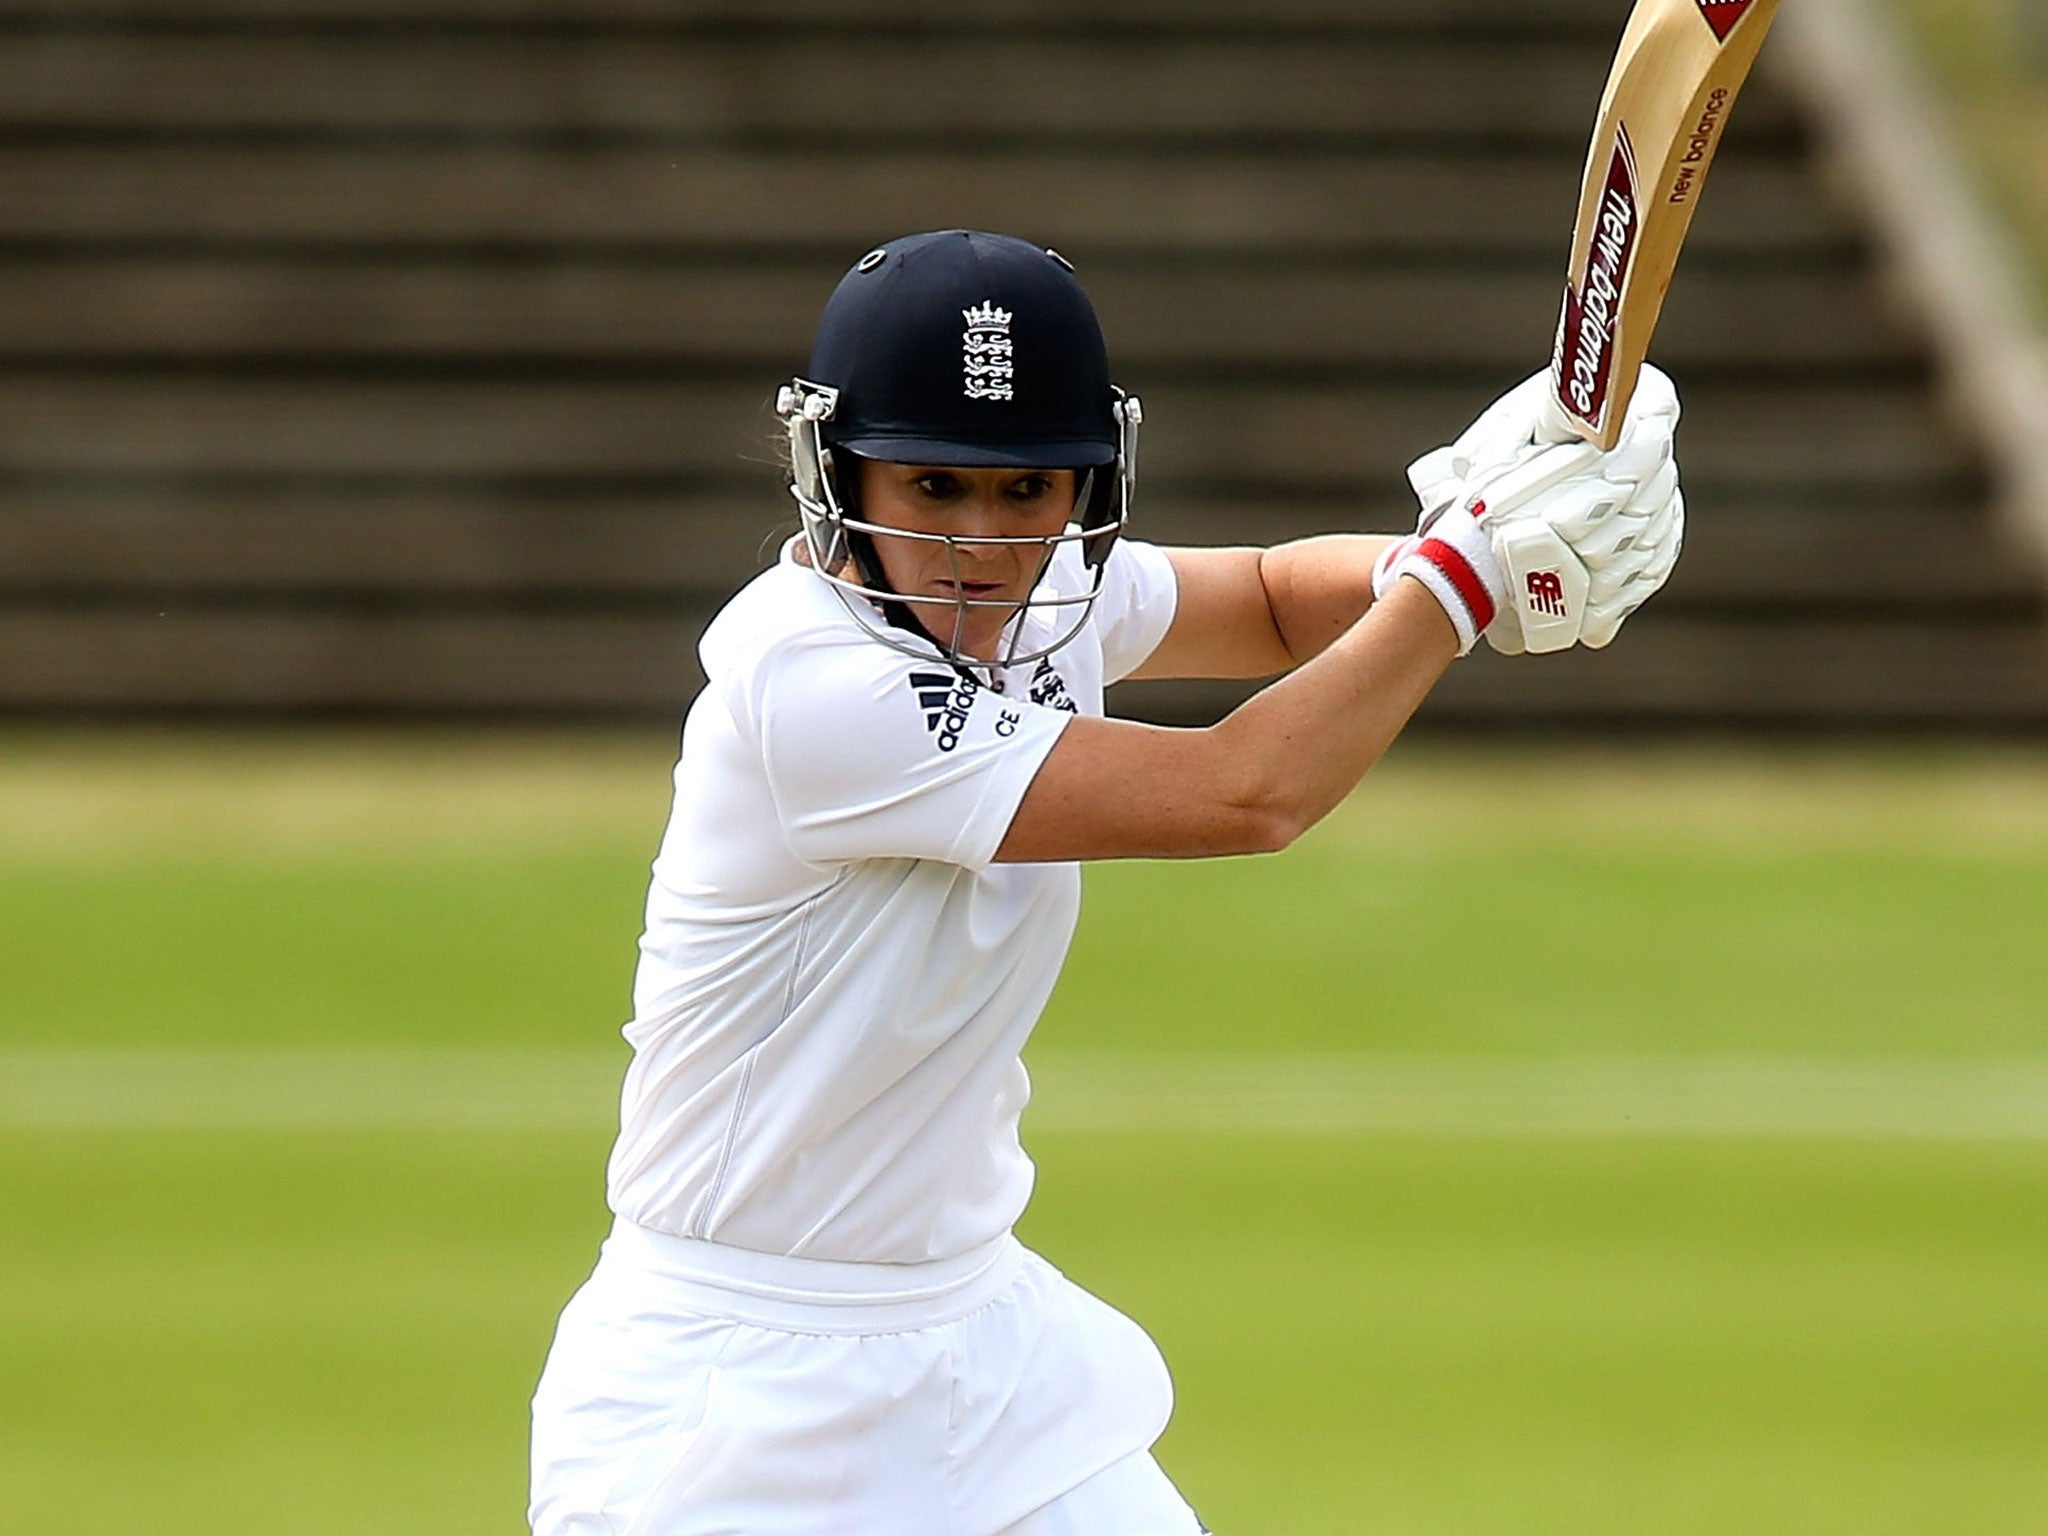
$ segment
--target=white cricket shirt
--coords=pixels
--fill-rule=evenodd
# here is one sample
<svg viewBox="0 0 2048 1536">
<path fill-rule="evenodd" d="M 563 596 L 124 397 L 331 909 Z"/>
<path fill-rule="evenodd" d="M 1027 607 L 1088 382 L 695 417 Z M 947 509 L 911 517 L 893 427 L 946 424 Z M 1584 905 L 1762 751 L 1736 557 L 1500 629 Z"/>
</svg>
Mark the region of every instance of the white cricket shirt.
<svg viewBox="0 0 2048 1536">
<path fill-rule="evenodd" d="M 699 653 L 709 682 L 686 716 L 671 819 L 653 867 L 628 1039 L 634 1047 L 608 1179 L 611 1208 L 639 1226 L 768 1253 L 842 1261 L 913 1263 L 954 1257 L 1002 1236 L 1022 1212 L 1034 1177 L 1016 1130 L 1030 1088 L 1019 1054 L 1057 978 L 1080 905 L 1078 865 L 991 863 L 1032 777 L 1074 713 L 1101 714 L 1103 686 L 1131 673 L 1157 646 L 1172 619 L 1178 588 L 1163 550 L 1122 540 L 1110 554 L 1099 599 L 1077 638 L 1047 658 L 999 674 L 1000 689 L 965 679 L 939 658 L 895 651 L 863 630 L 824 581 L 785 551 L 780 562 L 741 590 L 705 631 Z M 1056 557 L 1039 590 L 1051 596 L 1084 593 L 1089 579 L 1071 543 Z M 1072 611 L 1026 615 L 1022 649 L 1036 648 Z"/>
</svg>

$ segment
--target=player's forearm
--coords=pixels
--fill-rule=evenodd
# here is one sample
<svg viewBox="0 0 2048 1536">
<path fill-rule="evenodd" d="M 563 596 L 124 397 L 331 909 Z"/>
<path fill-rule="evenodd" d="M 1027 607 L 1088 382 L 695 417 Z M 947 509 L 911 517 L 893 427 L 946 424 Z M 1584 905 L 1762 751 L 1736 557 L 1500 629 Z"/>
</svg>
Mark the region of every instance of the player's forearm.
<svg viewBox="0 0 2048 1536">
<path fill-rule="evenodd" d="M 1010 863 L 1134 857 L 1190 858 L 1272 851 L 1285 846 L 1343 799 L 1388 746 L 1455 654 L 1458 638 L 1441 605 L 1421 584 L 1406 580 L 1319 656 L 1263 690 L 1215 726 L 1180 729 L 1085 716 L 1071 721 L 1045 759 L 1017 810 L 996 857 Z"/>
<path fill-rule="evenodd" d="M 1282 642 L 1296 667 L 1321 654 L 1355 624 L 1372 603 L 1372 564 L 1394 535 L 1321 535 L 1273 546 L 1261 552 L 1258 574 Z"/>
<path fill-rule="evenodd" d="M 1441 605 L 1417 582 L 1405 581 L 1306 664 L 1253 697 L 1208 731 L 1230 797 L 1250 811 L 1260 845 L 1283 846 L 1340 804 L 1386 750 L 1455 657 L 1458 639 Z"/>
</svg>

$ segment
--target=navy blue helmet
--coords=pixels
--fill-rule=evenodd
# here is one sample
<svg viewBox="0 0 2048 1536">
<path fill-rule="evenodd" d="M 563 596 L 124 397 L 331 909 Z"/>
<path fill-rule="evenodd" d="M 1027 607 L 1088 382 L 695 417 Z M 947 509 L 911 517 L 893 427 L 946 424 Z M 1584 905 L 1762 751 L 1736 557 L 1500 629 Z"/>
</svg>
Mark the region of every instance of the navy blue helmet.
<svg viewBox="0 0 2048 1536">
<path fill-rule="evenodd" d="M 1026 637 L 1022 621 L 1013 626 L 1006 664 L 1036 659 L 1070 640 L 1085 620 L 1112 544 L 1128 521 L 1140 404 L 1112 385 L 1100 323 L 1070 264 L 1057 253 L 1011 237 L 962 229 L 899 238 L 868 253 L 843 277 L 824 309 L 807 374 L 782 388 L 776 405 L 790 433 L 791 480 L 816 568 L 839 592 L 856 618 L 891 645 L 906 630 L 950 651 L 889 592 L 870 542 L 876 536 L 939 538 L 880 527 L 863 519 L 848 455 L 931 466 L 1074 470 L 1077 477 L 1075 521 L 1065 533 L 1043 541 L 1047 568 L 1060 544 L 1077 543 L 1093 579 L 1086 594 L 1031 599 L 1023 607 L 1071 609 L 1056 638 Z"/>
</svg>

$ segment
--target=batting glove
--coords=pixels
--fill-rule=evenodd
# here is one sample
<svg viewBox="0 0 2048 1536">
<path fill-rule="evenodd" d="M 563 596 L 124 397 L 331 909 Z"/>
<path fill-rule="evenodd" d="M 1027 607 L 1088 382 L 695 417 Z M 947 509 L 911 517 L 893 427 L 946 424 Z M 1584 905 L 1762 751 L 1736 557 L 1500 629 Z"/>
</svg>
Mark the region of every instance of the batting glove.
<svg viewBox="0 0 2048 1536">
<path fill-rule="evenodd" d="M 1450 502 L 1465 508 L 1487 533 L 1505 582 L 1499 615 L 1484 631 L 1490 645 L 1504 654 L 1553 651 L 1579 642 L 1598 649 L 1610 642 L 1627 616 L 1664 584 L 1683 544 L 1683 510 L 1672 446 L 1679 408 L 1672 381 L 1658 369 L 1645 366 L 1616 448 L 1604 453 L 1586 442 L 1550 442 L 1549 374 L 1535 374 L 1490 406 L 1457 441 L 1411 464 L 1409 477 L 1425 507 Z"/>
<path fill-rule="evenodd" d="M 1466 655 L 1495 621 L 1507 597 L 1507 577 L 1490 533 L 1470 511 L 1449 502 L 1424 516 L 1414 534 L 1387 546 L 1376 560 L 1373 575 L 1373 591 L 1376 602 L 1403 576 L 1413 576 L 1429 590 L 1448 615 L 1458 636 L 1458 656 Z"/>
<path fill-rule="evenodd" d="M 1683 546 L 1684 506 L 1675 467 L 1668 465 L 1647 484 L 1632 487 L 1595 476 L 1577 476 L 1551 488 L 1488 527 L 1514 597 L 1487 633 L 1488 643 L 1503 654 L 1543 653 L 1579 644 L 1598 649 L 1611 642 L 1624 620 L 1665 583 Z"/>
<path fill-rule="evenodd" d="M 1682 547 L 1684 506 L 1672 447 L 1680 409 L 1671 379 L 1659 370 L 1645 366 L 1616 447 L 1582 462 L 1587 445 L 1576 441 L 1523 454 L 1506 472 L 1472 486 L 1468 494 L 1491 532 L 1506 572 L 1511 598 L 1487 639 L 1502 654 L 1557 651 L 1578 643 L 1597 649 L 1611 642 L 1623 621 L 1666 581 Z"/>
</svg>

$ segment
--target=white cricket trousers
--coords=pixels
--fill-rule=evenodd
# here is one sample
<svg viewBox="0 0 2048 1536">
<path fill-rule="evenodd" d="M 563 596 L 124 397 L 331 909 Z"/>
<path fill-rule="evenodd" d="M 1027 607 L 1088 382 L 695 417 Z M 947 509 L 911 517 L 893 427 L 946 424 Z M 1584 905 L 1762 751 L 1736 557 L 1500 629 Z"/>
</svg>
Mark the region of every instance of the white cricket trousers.
<svg viewBox="0 0 2048 1536">
<path fill-rule="evenodd" d="M 958 1259 L 915 1265 L 869 1265 L 782 1258 L 653 1232 L 619 1220 L 592 1275 L 565 1308 L 533 1404 L 531 1522 L 535 1536 L 1196 1536 L 1204 1529 L 1149 1453 L 1171 1412 L 1171 1385 L 1160 1353 L 1143 1330 L 1007 1236 Z"/>
</svg>

